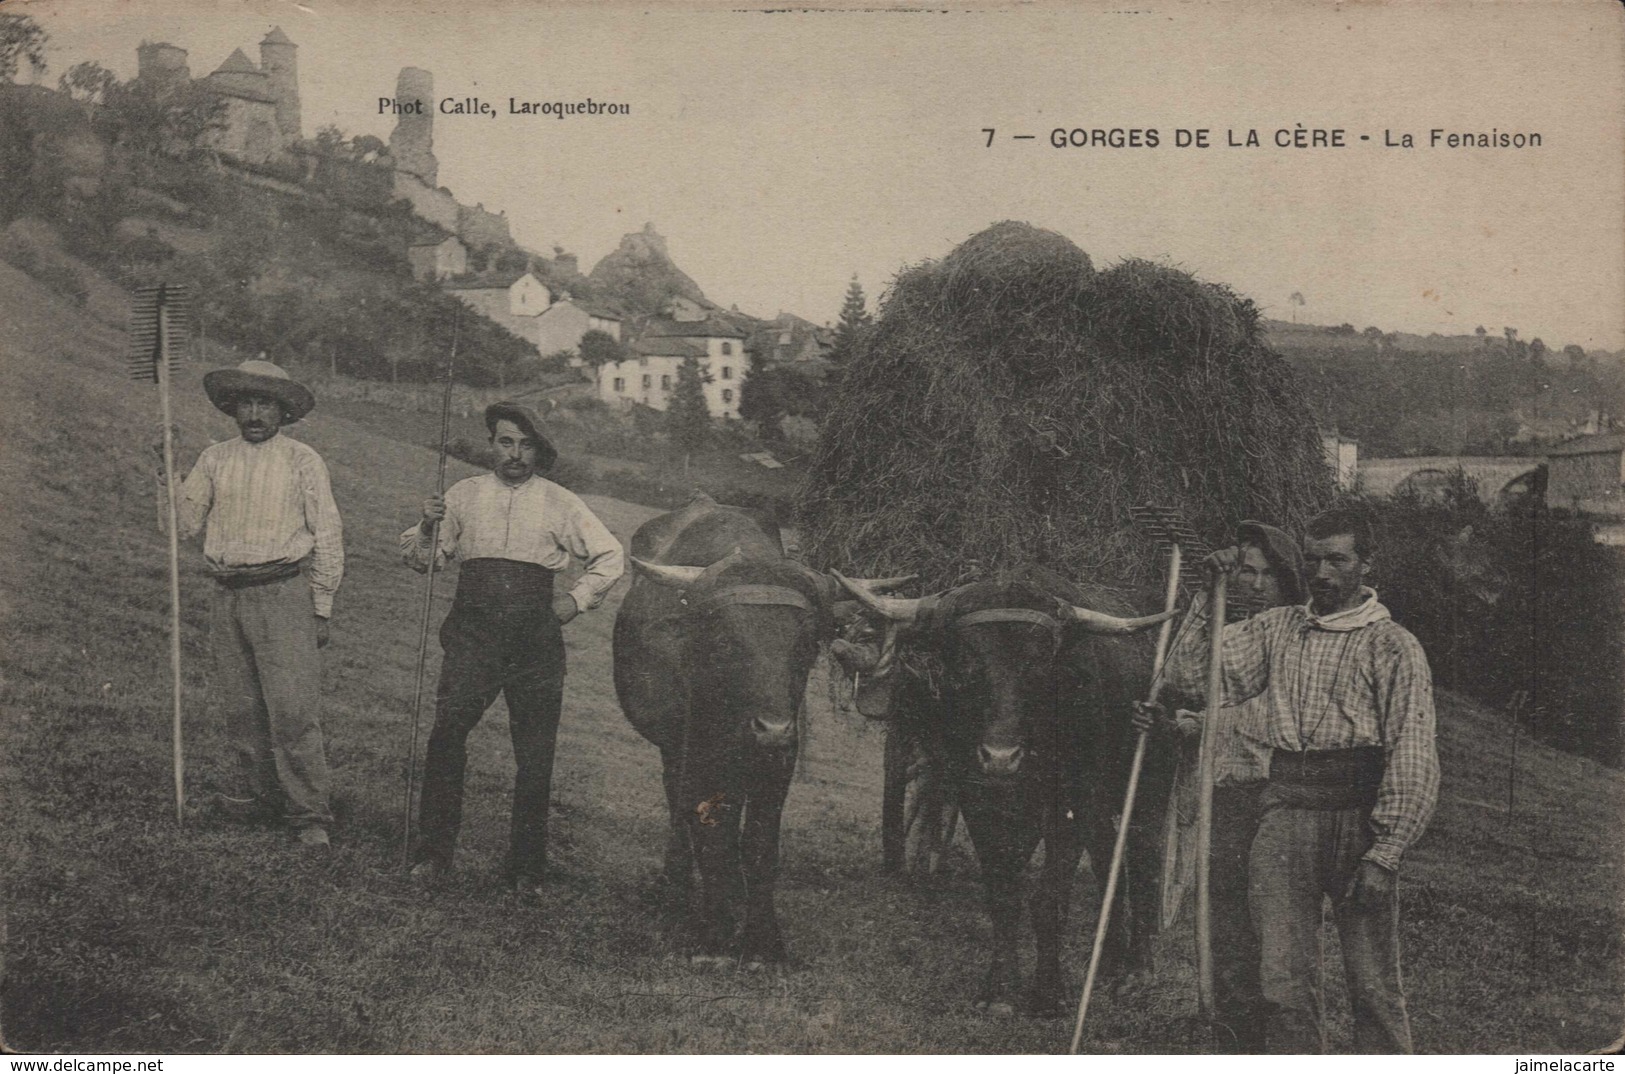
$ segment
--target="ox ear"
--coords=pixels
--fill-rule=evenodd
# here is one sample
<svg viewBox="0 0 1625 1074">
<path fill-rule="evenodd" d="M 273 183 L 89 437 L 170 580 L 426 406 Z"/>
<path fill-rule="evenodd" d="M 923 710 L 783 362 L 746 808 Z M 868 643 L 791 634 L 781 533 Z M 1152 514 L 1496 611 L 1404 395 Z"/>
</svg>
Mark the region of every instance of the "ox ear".
<svg viewBox="0 0 1625 1074">
<path fill-rule="evenodd" d="M 1090 633 L 1121 635 L 1137 633 L 1174 617 L 1178 613 L 1169 611 L 1147 616 L 1128 618 L 1117 617 L 1060 601 L 1059 606 L 1063 617 L 1084 631 Z"/>
<path fill-rule="evenodd" d="M 650 563 L 636 557 L 631 557 L 634 567 L 659 585 L 677 588 L 685 588 L 695 583 L 707 568 L 692 566 L 673 566 Z"/>
</svg>

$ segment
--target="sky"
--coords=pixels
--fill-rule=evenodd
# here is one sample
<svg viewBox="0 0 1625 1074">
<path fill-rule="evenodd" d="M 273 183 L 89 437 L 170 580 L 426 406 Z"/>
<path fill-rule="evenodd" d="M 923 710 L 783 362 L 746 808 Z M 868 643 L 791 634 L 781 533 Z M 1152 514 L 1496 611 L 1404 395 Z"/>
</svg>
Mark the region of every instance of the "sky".
<svg viewBox="0 0 1625 1074">
<path fill-rule="evenodd" d="M 504 211 L 519 243 L 548 255 L 558 243 L 590 266 L 648 221 L 666 238 L 672 257 L 713 300 L 765 318 L 785 309 L 819 322 L 833 321 L 854 273 L 873 301 L 902 267 L 939 256 L 994 221 L 1019 219 L 1066 234 L 1102 268 L 1128 257 L 1151 258 L 1231 286 L 1280 319 L 1448 334 L 1517 327 L 1521 338 L 1607 349 L 1625 348 L 1625 15 L 1614 0 L 1411 4 L 1083 2 L 766 12 L 703 4 L 412 3 L 400 0 L 23 0 L 5 7 L 33 15 L 51 33 L 49 84 L 75 62 L 91 58 L 130 78 L 140 40 L 167 40 L 188 50 L 193 77 L 207 75 L 237 46 L 257 60 L 259 39 L 277 25 L 297 44 L 305 135 L 325 125 L 387 139 L 394 119 L 377 111 L 404 65 L 432 70 L 437 98 L 484 98 L 497 114 L 435 116 L 439 181 L 464 202 Z M 558 117 L 508 114 L 508 100 L 626 102 L 630 115 Z M 1539 149 L 1429 147 L 1433 131 L 1539 133 Z M 1052 131 L 1156 130 L 1158 146 L 1052 146 Z M 1343 146 L 1276 147 L 1277 131 L 1305 130 L 1342 131 Z M 1208 130 L 1208 148 L 1176 146 L 1175 129 Z M 1388 148 L 1409 133 L 1417 148 Z"/>
</svg>

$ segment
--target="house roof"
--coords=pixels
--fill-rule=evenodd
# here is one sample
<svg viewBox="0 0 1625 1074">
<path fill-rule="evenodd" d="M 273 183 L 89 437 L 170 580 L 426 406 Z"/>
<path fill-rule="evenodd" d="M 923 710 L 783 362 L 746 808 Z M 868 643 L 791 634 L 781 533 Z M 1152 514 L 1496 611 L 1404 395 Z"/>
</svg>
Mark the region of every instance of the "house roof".
<svg viewBox="0 0 1625 1074">
<path fill-rule="evenodd" d="M 1601 453 L 1618 453 L 1625 450 L 1625 433 L 1610 433 L 1584 437 L 1552 447 L 1545 452 L 1549 457 L 1572 456 Z"/>
<path fill-rule="evenodd" d="M 678 337 L 646 338 L 630 343 L 629 349 L 634 355 L 669 357 L 704 357 L 708 354 L 705 348 Z"/>
<path fill-rule="evenodd" d="M 532 275 L 527 268 L 500 272 L 490 272 L 482 274 L 467 274 L 454 277 L 444 285 L 449 290 L 482 290 L 507 289 L 527 275 Z"/>
<path fill-rule="evenodd" d="M 241 48 L 236 48 L 216 70 L 213 74 L 230 73 L 246 73 L 259 74 L 263 73 L 246 55 Z"/>
<path fill-rule="evenodd" d="M 293 43 L 281 29 L 278 25 L 271 30 L 260 43 L 283 44 L 292 45 Z"/>
<path fill-rule="evenodd" d="M 678 321 L 668 318 L 654 318 L 649 321 L 643 333 L 645 337 L 744 338 L 746 333 L 714 317 L 708 316 L 700 321 Z"/>
<path fill-rule="evenodd" d="M 437 247 L 449 240 L 458 239 L 455 235 L 448 232 L 426 232 L 409 243 L 410 247 Z"/>
</svg>

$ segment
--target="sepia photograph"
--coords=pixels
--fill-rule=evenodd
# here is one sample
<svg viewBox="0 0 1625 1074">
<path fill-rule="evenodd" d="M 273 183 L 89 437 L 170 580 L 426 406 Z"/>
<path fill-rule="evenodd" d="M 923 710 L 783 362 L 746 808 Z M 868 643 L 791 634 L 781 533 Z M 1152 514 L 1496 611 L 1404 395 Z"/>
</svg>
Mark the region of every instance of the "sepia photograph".
<svg viewBox="0 0 1625 1074">
<path fill-rule="evenodd" d="M 1625 1033 L 1625 18 L 1615 0 L 1308 2 L 821 3 L 803 7 L 525 0 L 10 0 L 0 7 L 0 1046 L 13 1070 L 164 1070 L 18 1065 L 69 1056 L 1108 1055 L 1411 1054 L 1514 1057 L 1516 1070 L 1608 1070 Z"/>
</svg>

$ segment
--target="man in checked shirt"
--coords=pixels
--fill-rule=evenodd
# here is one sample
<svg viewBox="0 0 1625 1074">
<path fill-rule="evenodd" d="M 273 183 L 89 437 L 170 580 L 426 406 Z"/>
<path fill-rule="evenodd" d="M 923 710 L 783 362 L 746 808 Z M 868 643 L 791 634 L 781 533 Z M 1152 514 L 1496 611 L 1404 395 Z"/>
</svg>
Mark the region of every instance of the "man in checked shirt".
<svg viewBox="0 0 1625 1074">
<path fill-rule="evenodd" d="M 1266 1041 L 1269 1052 L 1295 1054 L 1327 1051 L 1321 983 L 1322 904 L 1330 897 L 1343 952 L 1357 1052 L 1410 1053 L 1413 1049 L 1399 966 L 1397 875 L 1405 852 L 1422 833 L 1434 808 L 1439 782 L 1431 677 L 1424 651 L 1363 583 L 1372 565 L 1372 534 L 1364 515 L 1335 508 L 1310 521 L 1303 546 L 1310 604 L 1273 609 L 1223 628 L 1223 705 L 1233 705 L 1262 694 L 1267 700 L 1265 734 L 1272 751 L 1259 828 L 1251 849 L 1249 895 L 1261 942 L 1261 987 L 1268 1014 Z M 1169 687 L 1194 696 L 1205 695 L 1208 625 L 1202 608 L 1168 658 Z M 1231 571 L 1238 559 L 1232 547 L 1209 557 L 1210 571 Z"/>
<path fill-rule="evenodd" d="M 487 407 L 484 417 L 496 458 L 494 472 L 457 482 L 444 496 L 425 500 L 420 522 L 401 535 L 400 548 L 406 564 L 421 572 L 461 559 L 456 597 L 439 635 L 444 654 L 437 690 L 435 723 L 428 742 L 419 819 L 419 844 L 412 877 L 430 883 L 449 869 L 461 820 L 467 737 L 499 694 L 506 696 L 516 769 L 506 881 L 521 895 L 534 895 L 546 876 L 548 807 L 565 668 L 562 627 L 582 611 L 597 607 L 625 570 L 622 546 L 575 494 L 539 476 L 558 457 L 533 410 L 516 403 L 500 402 Z M 577 559 L 585 562 L 585 573 L 568 593 L 554 594 L 553 577 Z"/>
</svg>

